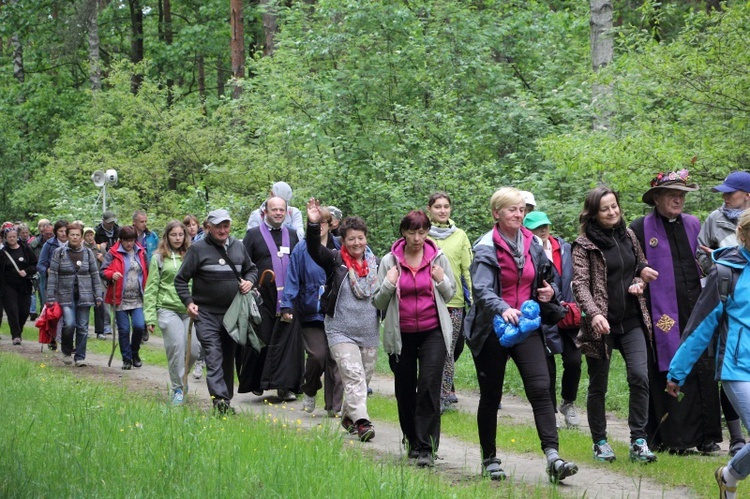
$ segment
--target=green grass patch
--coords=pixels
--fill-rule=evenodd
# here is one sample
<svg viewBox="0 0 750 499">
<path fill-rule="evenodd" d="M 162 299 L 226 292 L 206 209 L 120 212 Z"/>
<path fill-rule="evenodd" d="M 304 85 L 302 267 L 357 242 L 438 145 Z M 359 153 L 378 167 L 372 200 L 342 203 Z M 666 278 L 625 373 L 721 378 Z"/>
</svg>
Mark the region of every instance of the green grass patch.
<svg viewBox="0 0 750 499">
<path fill-rule="evenodd" d="M 374 461 L 358 451 L 363 445 L 343 438 L 334 421 L 307 431 L 295 428 L 296 422 L 273 422 L 262 415 L 222 417 L 187 407 L 174 408 L 125 390 L 28 361 L 13 354 L 1 353 L 0 358 L 0 384 L 3 388 L 4 402 L 0 408 L 0 455 L 0 497 L 327 497 L 333 494 L 343 497 L 483 497 L 496 494 L 497 488 L 487 481 L 473 480 L 452 484 L 441 474 L 419 470 L 400 461 L 388 459 Z"/>
<path fill-rule="evenodd" d="M 718 466 L 726 464 L 728 456 L 676 456 L 665 453 L 658 453 L 658 463 L 647 465 L 630 462 L 628 445 L 620 442 L 610 442 L 618 458 L 614 463 L 603 463 L 594 460 L 592 454 L 592 444 L 590 436 L 582 431 L 562 429 L 559 433 L 560 453 L 563 458 L 577 463 L 579 467 L 598 468 L 619 473 L 630 478 L 637 485 L 645 477 L 668 488 L 686 486 L 695 491 L 698 497 L 712 497 L 716 491 L 716 484 L 713 477 L 713 472 Z M 544 458 L 535 426 L 515 424 L 503 420 L 500 410 L 496 441 L 498 449 L 498 455 L 505 463 L 507 470 L 513 467 L 512 457 L 507 459 L 503 453 L 528 454 L 538 457 L 540 469 L 545 465 Z M 453 437 L 479 447 L 475 413 L 470 414 L 456 411 L 449 411 L 441 417 L 441 435 Z M 368 409 L 375 423 L 381 421 L 398 424 L 397 408 L 392 398 L 375 394 L 368 399 Z"/>
</svg>

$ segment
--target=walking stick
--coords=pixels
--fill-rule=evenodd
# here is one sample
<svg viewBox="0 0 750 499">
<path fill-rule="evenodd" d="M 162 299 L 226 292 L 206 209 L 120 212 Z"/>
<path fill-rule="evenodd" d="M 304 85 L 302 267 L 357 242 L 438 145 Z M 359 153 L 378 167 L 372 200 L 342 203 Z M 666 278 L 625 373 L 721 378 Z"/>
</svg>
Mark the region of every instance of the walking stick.
<svg viewBox="0 0 750 499">
<path fill-rule="evenodd" d="M 194 318 L 190 317 L 187 332 L 186 347 L 185 360 L 183 378 L 182 380 L 183 384 L 183 390 L 185 393 L 187 386 L 188 375 L 189 367 L 189 363 L 191 355 L 192 333 Z"/>
<path fill-rule="evenodd" d="M 113 336 L 112 341 L 112 345 L 111 354 L 108 363 L 108 367 L 111 367 L 111 365 L 116 348 L 117 344 L 117 340 L 118 334 L 117 335 L 116 315 L 114 303 L 112 306 L 111 320 L 112 334 Z"/>
</svg>

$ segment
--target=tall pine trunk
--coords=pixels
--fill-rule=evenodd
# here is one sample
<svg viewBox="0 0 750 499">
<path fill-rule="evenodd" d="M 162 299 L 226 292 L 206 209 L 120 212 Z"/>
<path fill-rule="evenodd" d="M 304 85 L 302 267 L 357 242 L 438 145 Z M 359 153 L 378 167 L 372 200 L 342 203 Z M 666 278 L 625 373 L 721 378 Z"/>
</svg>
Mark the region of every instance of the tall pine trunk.
<svg viewBox="0 0 750 499">
<path fill-rule="evenodd" d="M 613 22 L 612 0 L 590 0 L 590 40 L 592 63 L 592 67 L 595 72 L 613 61 L 613 40 L 612 36 Z M 595 114 L 592 125 L 594 130 L 608 130 L 611 111 L 612 88 L 608 85 L 597 84 L 592 87 L 592 104 L 595 110 Z"/>
<path fill-rule="evenodd" d="M 130 59 L 134 66 L 142 61 L 144 56 L 143 23 L 143 11 L 139 0 L 128 0 L 130 13 L 131 25 L 131 44 Z M 137 69 L 131 77 L 131 92 L 137 95 L 143 79 L 143 76 Z"/>
<path fill-rule="evenodd" d="M 98 0 L 88 0 L 86 4 L 87 13 L 86 11 L 88 42 L 89 68 L 89 77 L 92 91 L 101 91 L 101 64 L 99 48 L 100 42 L 98 28 Z"/>
<path fill-rule="evenodd" d="M 230 16 L 231 38 L 230 42 L 231 52 L 231 63 L 233 76 L 238 82 L 234 85 L 233 94 L 233 98 L 236 99 L 240 97 L 242 90 L 239 81 L 244 78 L 245 66 L 244 31 L 243 4 L 243 0 L 230 0 Z"/>
</svg>

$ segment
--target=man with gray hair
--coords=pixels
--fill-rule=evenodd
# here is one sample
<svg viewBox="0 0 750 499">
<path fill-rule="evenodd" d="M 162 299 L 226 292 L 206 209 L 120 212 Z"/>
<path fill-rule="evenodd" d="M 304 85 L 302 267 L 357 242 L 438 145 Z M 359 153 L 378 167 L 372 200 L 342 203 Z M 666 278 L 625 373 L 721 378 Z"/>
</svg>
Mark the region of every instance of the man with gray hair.
<svg viewBox="0 0 750 499">
<path fill-rule="evenodd" d="M 231 235 L 231 219 L 227 210 L 219 209 L 208 213 L 206 236 L 189 247 L 175 280 L 175 288 L 189 315 L 195 320 L 196 334 L 203 348 L 207 373 L 206 382 L 215 409 L 222 414 L 235 412 L 230 404 L 234 393 L 234 362 L 236 343 L 229 334 L 223 323 L 224 316 L 238 292 L 248 294 L 255 284 L 258 276 L 257 268 L 248 255 L 242 243 Z M 192 279 L 192 293 L 189 283 Z"/>
</svg>

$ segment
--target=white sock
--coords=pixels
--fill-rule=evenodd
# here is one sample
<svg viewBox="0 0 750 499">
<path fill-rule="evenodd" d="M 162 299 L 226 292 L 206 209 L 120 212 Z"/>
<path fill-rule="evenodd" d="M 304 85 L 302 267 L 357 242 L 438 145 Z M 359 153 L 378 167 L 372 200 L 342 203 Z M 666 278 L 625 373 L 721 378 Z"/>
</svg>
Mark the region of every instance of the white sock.
<svg viewBox="0 0 750 499">
<path fill-rule="evenodd" d="M 728 487 L 734 487 L 737 485 L 738 481 L 729 471 L 729 467 L 727 466 L 723 468 L 722 476 L 724 481 Z"/>
</svg>

